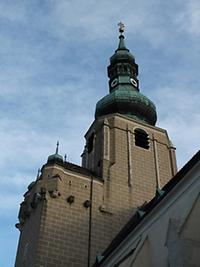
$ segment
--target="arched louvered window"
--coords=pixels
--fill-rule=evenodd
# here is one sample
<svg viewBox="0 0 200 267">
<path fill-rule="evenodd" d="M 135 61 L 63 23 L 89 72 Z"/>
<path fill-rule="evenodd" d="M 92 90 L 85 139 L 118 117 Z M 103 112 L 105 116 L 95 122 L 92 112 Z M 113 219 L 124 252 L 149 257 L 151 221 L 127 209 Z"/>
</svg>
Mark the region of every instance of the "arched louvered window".
<svg viewBox="0 0 200 267">
<path fill-rule="evenodd" d="M 137 128 L 137 130 L 136 128 L 134 132 L 135 136 L 135 145 L 145 149 L 149 149 L 149 138 L 147 133 L 142 129 Z"/>
</svg>

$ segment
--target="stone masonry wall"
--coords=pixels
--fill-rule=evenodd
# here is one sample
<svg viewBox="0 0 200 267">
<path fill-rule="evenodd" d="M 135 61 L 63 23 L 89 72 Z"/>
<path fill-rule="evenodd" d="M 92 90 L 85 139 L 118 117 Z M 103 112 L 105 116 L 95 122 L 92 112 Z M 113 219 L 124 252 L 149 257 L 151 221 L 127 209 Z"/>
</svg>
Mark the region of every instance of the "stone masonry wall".
<svg viewBox="0 0 200 267">
<path fill-rule="evenodd" d="M 109 223 L 112 227 L 112 236 L 114 236 L 128 220 L 139 206 L 140 207 L 146 201 L 148 201 L 154 197 L 157 187 L 162 188 L 173 176 L 176 171 L 176 163 L 174 151 L 166 131 L 162 129 L 155 127 L 130 119 L 124 118 L 123 116 L 109 115 L 111 116 L 95 122 L 89 130 L 86 136 L 90 136 L 90 132 L 95 132 L 96 136 L 95 145 L 93 155 L 101 161 L 101 165 L 104 182 L 104 192 L 103 205 L 106 211 L 112 214 Z M 135 145 L 135 136 L 134 131 L 137 127 L 143 130 L 149 135 L 149 149 L 145 149 Z M 99 138 L 105 131 L 105 126 L 109 131 L 108 137 Z M 102 147 L 102 153 L 96 155 L 95 152 L 100 150 L 99 147 Z M 107 156 L 103 155 L 108 149 L 109 151 Z"/>
<path fill-rule="evenodd" d="M 29 207 L 35 193 L 39 193 L 41 197 L 38 201 L 37 207 L 31 209 L 30 215 L 21 227 L 21 233 L 17 258 L 15 267 L 59 267 L 63 266 L 76 267 L 90 266 L 94 263 L 96 256 L 101 254 L 119 231 L 139 207 L 155 196 L 157 186 L 161 187 L 171 179 L 176 169 L 174 151 L 165 130 L 119 116 L 114 115 L 94 122 L 86 135 L 86 140 L 90 137 L 90 133 L 94 133 L 93 148 L 89 155 L 85 151 L 84 160 L 85 164 L 100 177 L 88 176 L 69 170 L 58 164 L 48 164 L 43 167 L 41 176 L 29 193 L 27 201 Z M 150 148 L 146 149 L 135 145 L 135 128 L 140 128 L 148 133 Z"/>
</svg>

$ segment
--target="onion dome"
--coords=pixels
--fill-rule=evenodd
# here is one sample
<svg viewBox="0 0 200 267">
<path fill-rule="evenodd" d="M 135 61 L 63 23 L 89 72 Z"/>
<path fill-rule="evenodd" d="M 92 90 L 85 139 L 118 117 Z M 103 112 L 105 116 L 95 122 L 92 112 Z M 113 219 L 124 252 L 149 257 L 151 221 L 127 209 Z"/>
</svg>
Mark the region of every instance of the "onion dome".
<svg viewBox="0 0 200 267">
<path fill-rule="evenodd" d="M 96 119 L 102 116 L 114 113 L 118 113 L 126 116 L 132 118 L 142 121 L 151 125 L 155 125 L 157 119 L 156 108 L 153 102 L 139 92 L 139 80 L 137 79 L 138 73 L 138 66 L 135 62 L 135 58 L 128 50 L 125 45 L 123 31 L 124 33 L 124 26 L 121 22 L 119 25 L 120 36 L 119 37 L 119 44 L 117 49 L 114 54 L 110 59 L 110 65 L 108 66 L 109 88 L 109 94 L 107 95 L 97 102 L 96 106 L 95 117 Z"/>
<path fill-rule="evenodd" d="M 63 162 L 63 157 L 60 155 L 58 153 L 59 142 L 57 142 L 56 149 L 56 150 L 55 154 L 50 155 L 48 158 L 47 163 L 58 162 Z"/>
</svg>

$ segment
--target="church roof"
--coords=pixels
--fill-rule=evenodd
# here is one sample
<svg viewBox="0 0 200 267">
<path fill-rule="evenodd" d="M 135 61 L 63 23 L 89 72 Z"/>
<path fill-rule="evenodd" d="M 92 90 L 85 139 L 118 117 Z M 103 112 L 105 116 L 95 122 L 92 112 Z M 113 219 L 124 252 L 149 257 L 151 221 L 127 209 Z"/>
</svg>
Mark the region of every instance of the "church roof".
<svg viewBox="0 0 200 267">
<path fill-rule="evenodd" d="M 89 176 L 93 175 L 94 176 L 96 175 L 91 171 L 85 168 L 78 165 L 73 164 L 69 162 L 64 162 L 63 166 L 64 168 L 69 170 L 72 171 L 85 175 Z"/>
<path fill-rule="evenodd" d="M 93 266 L 96 267 L 101 266 L 101 265 L 105 260 L 119 245 L 138 225 L 158 204 L 159 203 L 163 200 L 170 191 L 182 180 L 185 176 L 200 160 L 200 149 L 192 158 L 191 160 L 186 163 L 186 164 L 162 189 L 163 194 L 156 194 L 156 196 L 149 202 L 141 207 L 132 217 L 117 235 L 103 253 L 100 261 L 95 263 Z"/>
<path fill-rule="evenodd" d="M 85 168 L 75 164 L 68 162 L 64 162 L 60 161 L 55 158 L 51 162 L 47 162 L 43 167 L 54 164 L 55 163 L 63 167 L 64 169 L 74 172 L 88 176 L 93 176 L 93 177 L 98 179 L 98 178 L 95 173 Z"/>
</svg>

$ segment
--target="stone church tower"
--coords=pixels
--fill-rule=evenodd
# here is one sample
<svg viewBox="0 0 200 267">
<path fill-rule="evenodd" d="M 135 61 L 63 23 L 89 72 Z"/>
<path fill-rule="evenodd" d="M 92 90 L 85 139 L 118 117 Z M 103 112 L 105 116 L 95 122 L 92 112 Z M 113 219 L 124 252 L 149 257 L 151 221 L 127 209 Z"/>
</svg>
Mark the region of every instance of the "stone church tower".
<svg viewBox="0 0 200 267">
<path fill-rule="evenodd" d="M 29 185 L 28 190 L 24 195 L 24 200 L 21 204 L 19 215 L 19 222 L 16 226 L 20 231 L 20 236 L 15 267 L 56 267 L 71 266 L 78 267 L 91 266 L 95 262 L 95 258 L 99 256 L 137 209 L 139 213 L 141 206 L 157 194 L 162 194 L 162 188 L 176 172 L 175 150 L 170 141 L 166 130 L 159 128 L 155 126 L 157 117 L 155 105 L 145 96 L 140 93 L 138 77 L 138 67 L 133 56 L 126 47 L 124 42 L 123 25 L 120 25 L 120 32 L 118 48 L 110 59 L 110 63 L 108 67 L 109 87 L 109 94 L 102 98 L 96 105 L 95 120 L 85 135 L 86 143 L 82 156 L 82 167 L 65 161 L 58 151 L 58 145 L 55 154 L 48 157 L 47 163 L 43 165 L 41 173 L 34 182 Z"/>
</svg>

